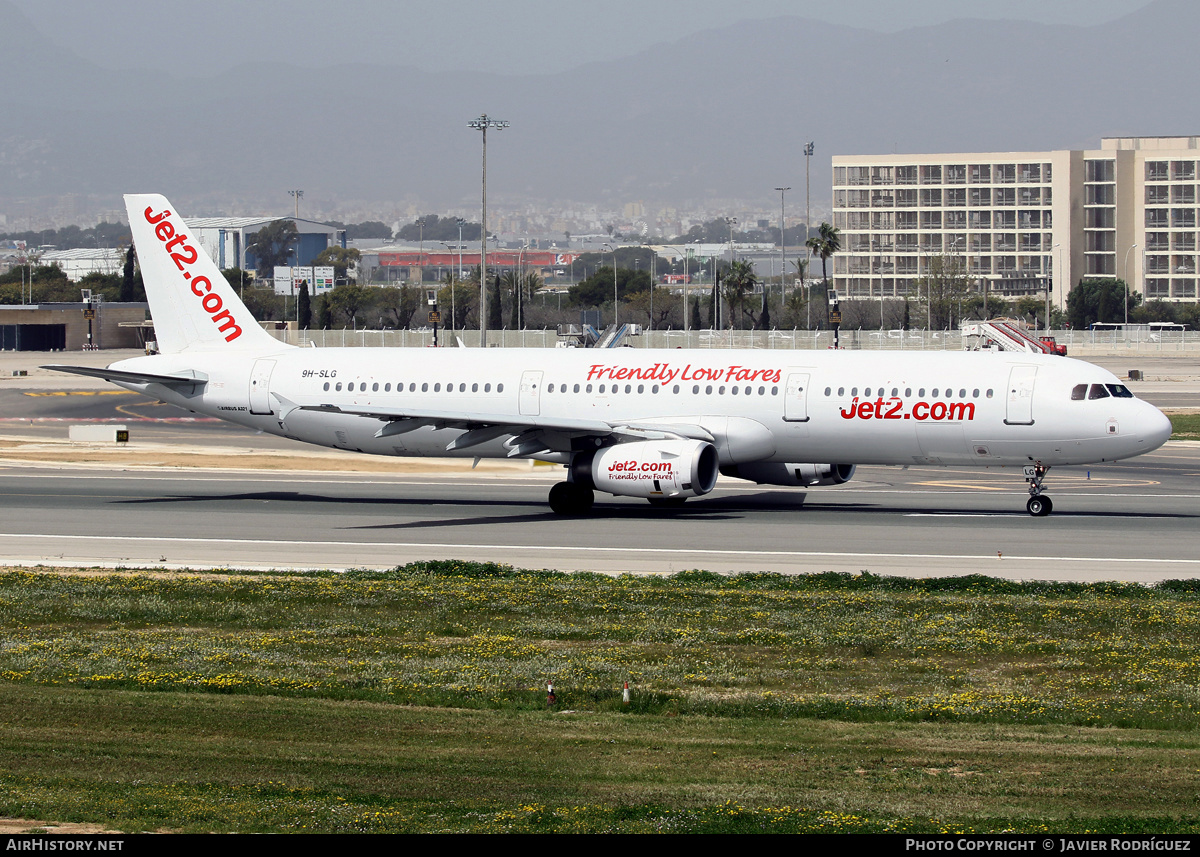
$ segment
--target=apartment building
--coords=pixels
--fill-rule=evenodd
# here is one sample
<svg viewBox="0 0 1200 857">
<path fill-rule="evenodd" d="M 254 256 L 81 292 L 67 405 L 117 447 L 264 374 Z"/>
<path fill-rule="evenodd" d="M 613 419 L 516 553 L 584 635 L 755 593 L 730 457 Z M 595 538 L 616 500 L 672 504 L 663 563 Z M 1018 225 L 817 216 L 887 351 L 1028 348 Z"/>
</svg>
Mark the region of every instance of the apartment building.
<svg viewBox="0 0 1200 857">
<path fill-rule="evenodd" d="M 1071 285 L 1086 276 L 1120 276 L 1149 299 L 1192 301 L 1197 300 L 1197 161 L 1200 157 L 1200 137 L 1103 138 L 1099 150 L 833 157 L 833 218 L 842 235 L 842 251 L 834 257 L 833 276 L 838 293 L 852 299 L 917 296 L 919 279 L 937 256 L 960 256 L 977 289 L 1004 296 L 1043 295 L 1049 287 L 1054 305 L 1063 307 Z"/>
</svg>

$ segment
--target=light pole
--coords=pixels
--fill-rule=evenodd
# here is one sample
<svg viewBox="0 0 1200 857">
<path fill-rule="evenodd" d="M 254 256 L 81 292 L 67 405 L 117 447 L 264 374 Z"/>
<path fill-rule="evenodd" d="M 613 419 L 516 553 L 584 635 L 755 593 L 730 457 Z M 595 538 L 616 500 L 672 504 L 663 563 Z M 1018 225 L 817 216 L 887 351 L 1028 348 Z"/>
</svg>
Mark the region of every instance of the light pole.
<svg viewBox="0 0 1200 857">
<path fill-rule="evenodd" d="M 463 246 L 462 235 L 462 229 L 466 222 L 464 218 L 460 217 L 456 217 L 456 223 L 458 227 L 459 238 L 458 239 L 458 253 L 459 257 L 458 264 L 458 279 L 463 279 L 462 250 Z"/>
<path fill-rule="evenodd" d="M 294 211 L 294 215 L 298 220 L 298 210 L 299 200 L 303 198 L 304 192 L 303 190 L 289 190 L 288 194 L 292 196 L 295 202 Z"/>
<path fill-rule="evenodd" d="M 602 250 L 606 250 L 612 252 L 613 256 L 612 261 L 614 272 L 614 319 L 613 324 L 615 328 L 618 323 L 619 313 L 619 303 L 617 273 L 617 266 L 615 258 L 616 247 L 610 244 L 606 243 L 602 245 Z"/>
<path fill-rule="evenodd" d="M 419 228 L 419 244 L 418 269 L 420 273 L 418 277 L 418 288 L 420 288 L 424 278 L 423 228 L 426 222 L 424 217 L 420 217 L 414 222 Z"/>
<path fill-rule="evenodd" d="M 790 185 L 789 187 L 776 187 L 775 190 L 780 192 L 781 196 L 781 217 L 780 221 L 781 255 L 781 313 L 784 301 L 784 283 L 786 275 L 786 243 L 784 235 L 785 225 L 785 208 L 784 199 L 786 191 L 791 189 Z"/>
<path fill-rule="evenodd" d="M 811 158 L 814 153 L 815 146 L 814 142 L 809 142 L 804 147 L 803 151 L 806 161 L 806 193 L 805 238 L 809 238 L 810 210 L 810 196 L 809 198 L 810 184 L 809 179 Z"/>
<path fill-rule="evenodd" d="M 450 285 L 451 291 L 451 299 L 452 307 L 450 325 L 450 331 L 453 338 L 455 331 L 455 295 L 458 278 L 452 272 Z M 460 268 L 459 273 L 461 276 L 461 231 L 460 233 L 460 242 L 459 246 L 460 260 Z M 452 251 L 447 242 L 441 242 L 447 248 L 448 252 Z"/>
<path fill-rule="evenodd" d="M 482 212 L 481 235 L 480 319 L 481 347 L 487 347 L 487 256 L 486 250 L 487 232 L 486 156 L 487 128 L 504 129 L 511 123 L 490 118 L 486 113 L 468 123 L 468 127 L 482 132 L 483 155 L 482 160 Z"/>
<path fill-rule="evenodd" d="M 1123 335 L 1127 337 L 1129 295 L 1128 272 L 1128 263 L 1129 253 L 1139 246 L 1135 243 L 1129 247 L 1126 253 L 1124 262 L 1125 284 L 1124 319 L 1124 328 Z"/>
<path fill-rule="evenodd" d="M 714 300 L 713 324 L 714 330 L 721 330 L 721 315 L 722 303 L 719 289 L 716 284 L 715 273 L 714 271 L 713 302 Z M 729 243 L 730 259 L 731 269 L 735 260 L 735 256 L 733 246 L 733 241 L 734 227 L 738 221 L 736 217 L 725 217 L 724 220 L 728 227 L 729 231 Z"/>
<path fill-rule="evenodd" d="M 1061 294 L 1062 282 L 1061 259 L 1061 243 L 1055 243 L 1052 247 L 1052 251 L 1058 250 L 1057 268 L 1055 272 L 1059 281 L 1059 289 Z M 1045 328 L 1047 335 L 1049 335 L 1050 325 L 1050 288 L 1048 287 L 1046 295 L 1045 306 Z M 1050 284 L 1052 286 L 1055 278 L 1051 277 Z"/>
</svg>

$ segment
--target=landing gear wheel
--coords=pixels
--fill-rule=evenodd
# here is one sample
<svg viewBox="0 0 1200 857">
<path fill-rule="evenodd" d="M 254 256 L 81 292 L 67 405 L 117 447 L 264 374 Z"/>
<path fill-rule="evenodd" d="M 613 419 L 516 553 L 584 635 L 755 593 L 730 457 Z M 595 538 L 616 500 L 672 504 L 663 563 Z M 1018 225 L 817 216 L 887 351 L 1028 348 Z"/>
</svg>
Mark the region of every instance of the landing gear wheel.
<svg viewBox="0 0 1200 857">
<path fill-rule="evenodd" d="M 685 502 L 687 497 L 648 497 L 648 502 L 653 506 L 660 508 L 680 508 Z"/>
<path fill-rule="evenodd" d="M 587 514 L 591 509 L 594 502 L 594 495 L 592 490 L 576 483 L 560 482 L 553 486 L 549 495 L 549 503 L 553 512 L 559 515 L 580 515 Z"/>
<path fill-rule="evenodd" d="M 1038 517 L 1046 516 L 1050 514 L 1053 508 L 1052 500 L 1049 497 L 1041 495 L 1036 495 L 1029 498 L 1027 505 L 1027 510 L 1030 515 Z"/>
</svg>

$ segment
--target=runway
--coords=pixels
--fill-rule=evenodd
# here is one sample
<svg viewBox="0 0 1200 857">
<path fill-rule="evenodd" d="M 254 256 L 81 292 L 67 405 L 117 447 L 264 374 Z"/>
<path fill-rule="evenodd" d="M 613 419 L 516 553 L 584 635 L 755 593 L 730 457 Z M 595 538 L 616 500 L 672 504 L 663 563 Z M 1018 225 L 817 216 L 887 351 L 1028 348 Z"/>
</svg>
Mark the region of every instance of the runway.
<svg viewBox="0 0 1200 857">
<path fill-rule="evenodd" d="M 123 470 L 13 465 L 0 469 L 0 552 L 10 563 L 205 568 L 385 568 L 420 559 L 494 560 L 521 567 L 665 574 L 685 569 L 803 573 L 829 570 L 922 576 L 977 573 L 1019 579 L 1147 581 L 1199 576 L 1200 444 L 1171 444 L 1148 456 L 1099 468 L 1059 468 L 1046 480 L 1056 511 L 1049 518 L 1033 519 L 1024 512 L 1025 491 L 1019 470 L 860 467 L 856 480 L 846 486 L 805 490 L 761 487 L 722 478 L 716 491 L 675 511 L 658 510 L 641 501 L 600 495 L 592 516 L 567 520 L 550 514 L 545 496 L 561 471 L 547 466 L 526 474 L 365 475 L 361 474 Z"/>
<path fill-rule="evenodd" d="M 66 439 L 68 422 L 125 422 L 131 429 L 130 455 L 107 466 L 0 461 L 0 558 L 12 563 L 195 568 L 385 568 L 420 559 L 494 560 L 521 567 L 666 574 L 684 569 L 802 573 L 828 570 L 921 576 L 976 573 L 1020 579 L 1145 581 L 1200 576 L 1200 444 L 1173 442 L 1148 456 L 1099 467 L 1054 469 L 1046 482 L 1056 510 L 1049 518 L 1033 519 L 1023 510 L 1027 493 L 1019 470 L 859 467 L 855 480 L 845 486 L 807 490 L 765 487 L 722 477 L 715 492 L 674 511 L 655 509 L 643 501 L 599 495 L 592 516 L 566 520 L 550 514 L 545 498 L 562 470 L 552 467 L 502 472 L 453 472 L 430 460 L 422 473 L 344 473 L 353 454 L 331 453 L 196 416 L 94 380 L 32 370 L 29 377 L 5 379 L 0 391 L 0 433 L 13 445 Z M 1135 391 L 1155 404 L 1194 407 L 1200 402 L 1200 376 L 1190 360 L 1140 358 L 1110 365 L 1138 366 L 1147 374 Z M 182 447 L 218 462 L 225 450 L 287 452 L 281 463 L 293 472 L 143 467 Z M 398 460 L 358 457 L 371 468 Z M 106 365 L 114 356 L 89 354 L 82 357 Z"/>
</svg>

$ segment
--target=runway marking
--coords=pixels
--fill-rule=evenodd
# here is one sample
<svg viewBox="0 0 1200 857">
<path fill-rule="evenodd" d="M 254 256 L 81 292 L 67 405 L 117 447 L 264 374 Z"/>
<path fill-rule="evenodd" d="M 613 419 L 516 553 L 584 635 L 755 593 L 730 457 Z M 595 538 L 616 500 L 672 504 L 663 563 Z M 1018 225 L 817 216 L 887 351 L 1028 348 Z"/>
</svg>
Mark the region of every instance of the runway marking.
<svg viewBox="0 0 1200 857">
<path fill-rule="evenodd" d="M 954 488 L 968 490 L 975 490 L 998 491 L 1011 490 L 1006 486 L 994 486 L 979 484 L 951 482 L 929 481 L 912 483 L 916 485 L 934 487 Z"/>
<path fill-rule="evenodd" d="M 725 557 L 804 558 L 833 558 L 920 560 L 980 560 L 997 561 L 995 554 L 955 554 L 811 551 L 736 550 L 690 548 L 641 548 L 633 546 L 579 546 L 414 542 L 312 541 L 300 540 L 234 539 L 127 536 L 24 534 L 0 533 L 0 539 L 70 540 L 96 542 L 100 541 L 149 543 L 309 548 L 315 547 L 364 549 L 397 548 L 456 551 L 506 551 L 519 550 L 546 553 L 560 552 L 577 555 L 580 549 L 595 553 L 652 554 Z M 1014 561 L 1048 561 L 1129 564 L 1143 563 L 1200 566 L 1200 559 L 1135 557 L 1127 558 L 1104 556 L 1042 556 L 1006 554 L 1004 559 Z"/>
<path fill-rule="evenodd" d="M 95 390 L 91 391 L 23 391 L 23 395 L 35 397 L 95 396 L 102 395 L 123 395 L 127 396 L 140 394 L 125 390 Z"/>
</svg>

